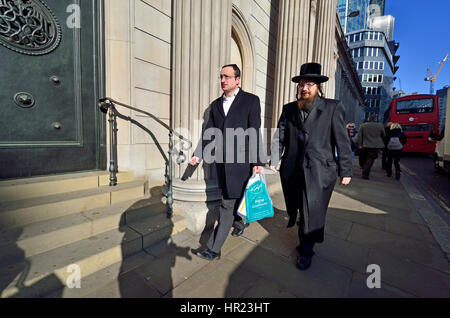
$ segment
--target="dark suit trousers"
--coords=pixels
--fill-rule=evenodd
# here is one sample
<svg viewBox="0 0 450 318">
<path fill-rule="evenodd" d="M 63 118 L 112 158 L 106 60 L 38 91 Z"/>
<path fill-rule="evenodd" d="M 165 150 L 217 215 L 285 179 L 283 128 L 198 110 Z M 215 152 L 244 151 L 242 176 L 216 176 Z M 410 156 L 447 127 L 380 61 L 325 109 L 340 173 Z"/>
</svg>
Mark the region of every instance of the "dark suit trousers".
<svg viewBox="0 0 450 318">
<path fill-rule="evenodd" d="M 238 199 L 226 199 L 222 197 L 222 201 L 219 210 L 219 219 L 218 224 L 211 235 L 206 246 L 215 253 L 219 253 L 233 225 L 234 219 L 234 211 L 237 210 L 240 200 Z"/>
<path fill-rule="evenodd" d="M 365 152 L 366 158 L 364 165 L 362 174 L 364 178 L 365 177 L 369 177 L 370 171 L 372 167 L 374 162 L 377 158 L 379 149 L 377 148 L 363 148 L 363 152 Z"/>
</svg>

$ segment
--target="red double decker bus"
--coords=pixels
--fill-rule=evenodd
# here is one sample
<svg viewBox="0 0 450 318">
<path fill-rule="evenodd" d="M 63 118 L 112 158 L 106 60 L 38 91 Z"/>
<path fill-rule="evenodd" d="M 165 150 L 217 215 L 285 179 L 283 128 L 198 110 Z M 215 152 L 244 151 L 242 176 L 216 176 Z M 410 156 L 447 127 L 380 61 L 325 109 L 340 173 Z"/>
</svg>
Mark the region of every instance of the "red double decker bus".
<svg viewBox="0 0 450 318">
<path fill-rule="evenodd" d="M 411 152 L 427 154 L 434 154 L 436 145 L 435 141 L 431 143 L 428 140 L 431 131 L 438 133 L 439 111 L 437 95 L 410 95 L 394 99 L 384 115 L 384 123 L 391 122 L 396 122 L 401 125 L 407 138 L 407 142 L 403 148 L 403 152 Z"/>
</svg>

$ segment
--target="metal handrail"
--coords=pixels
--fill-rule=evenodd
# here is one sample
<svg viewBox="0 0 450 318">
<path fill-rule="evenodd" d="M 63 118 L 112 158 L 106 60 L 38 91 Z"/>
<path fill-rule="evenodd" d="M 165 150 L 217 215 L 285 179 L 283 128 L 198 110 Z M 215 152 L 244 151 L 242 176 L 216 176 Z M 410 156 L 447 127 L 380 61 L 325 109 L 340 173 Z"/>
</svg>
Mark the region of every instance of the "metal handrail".
<svg viewBox="0 0 450 318">
<path fill-rule="evenodd" d="M 183 147 L 182 142 L 185 141 L 189 143 L 189 148 L 192 148 L 192 142 L 179 134 L 151 113 L 139 109 L 117 101 L 108 97 L 99 99 L 98 105 L 101 111 L 109 116 L 108 121 L 110 124 L 110 163 L 109 167 L 110 175 L 110 186 L 114 186 L 117 185 L 117 175 L 118 171 L 117 154 L 117 117 L 118 113 L 115 107 L 115 104 L 147 115 L 153 119 L 162 126 L 169 131 L 169 148 L 168 155 L 169 153 L 168 163 L 166 160 L 166 180 L 168 188 L 167 195 L 167 199 L 168 209 L 167 214 L 168 218 L 171 218 L 173 214 L 173 191 L 172 187 L 173 179 L 172 161 L 173 147 L 173 137 L 174 135 L 181 140 L 181 148 L 177 156 L 177 165 L 182 163 L 187 159 L 182 150 Z M 131 121 L 131 117 L 126 117 L 127 119 Z M 148 131 L 149 134 L 152 134 Z"/>
</svg>

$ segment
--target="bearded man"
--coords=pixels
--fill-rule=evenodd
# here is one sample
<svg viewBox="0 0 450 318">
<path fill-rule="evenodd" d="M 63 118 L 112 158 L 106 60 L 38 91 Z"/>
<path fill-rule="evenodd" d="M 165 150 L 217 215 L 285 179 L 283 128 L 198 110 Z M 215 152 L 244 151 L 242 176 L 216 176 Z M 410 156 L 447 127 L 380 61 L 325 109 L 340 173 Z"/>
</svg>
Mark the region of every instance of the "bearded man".
<svg viewBox="0 0 450 318">
<path fill-rule="evenodd" d="M 295 226 L 298 214 L 300 216 L 297 224 L 299 228 L 298 232 L 300 244 L 297 248 L 299 255 L 296 266 L 301 270 L 305 270 L 310 267 L 312 258 L 314 243 L 323 243 L 326 213 L 338 174 L 341 178 L 340 185 L 347 185 L 351 182 L 352 170 L 351 151 L 349 138 L 345 126 L 345 109 L 343 104 L 337 100 L 323 98 L 321 83 L 326 82 L 328 77 L 321 75 L 321 65 L 317 63 L 307 63 L 301 66 L 300 75 L 295 77 L 291 80 L 297 84 L 297 101 L 284 105 L 277 129 L 272 142 L 271 169 L 275 172 L 281 156 L 280 175 L 289 221 L 287 227 Z M 338 155 L 336 160 L 335 153 L 336 149 Z"/>
</svg>

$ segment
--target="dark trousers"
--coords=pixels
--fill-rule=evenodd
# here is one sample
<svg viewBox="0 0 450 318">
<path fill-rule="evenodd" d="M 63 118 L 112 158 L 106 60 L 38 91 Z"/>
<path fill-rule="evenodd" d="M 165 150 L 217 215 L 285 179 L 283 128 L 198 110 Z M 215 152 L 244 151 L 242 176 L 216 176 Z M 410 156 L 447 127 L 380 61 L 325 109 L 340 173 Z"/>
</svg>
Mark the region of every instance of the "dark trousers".
<svg viewBox="0 0 450 318">
<path fill-rule="evenodd" d="M 382 169 L 385 170 L 386 170 L 387 164 L 388 149 L 387 148 L 383 148 L 382 153 Z"/>
<path fill-rule="evenodd" d="M 392 162 L 394 162 L 395 169 L 396 171 L 396 175 L 399 175 L 400 173 L 400 165 L 399 163 L 402 151 L 400 150 L 388 150 L 387 155 L 387 160 L 386 171 L 388 176 L 392 175 Z"/>
<path fill-rule="evenodd" d="M 302 216 L 304 195 L 303 190 L 305 186 L 303 181 L 304 179 L 303 171 L 296 169 L 296 173 L 288 179 L 281 177 L 283 192 L 285 199 L 286 208 L 289 218 L 288 227 L 295 226 L 299 212 Z"/>
<path fill-rule="evenodd" d="M 324 240 L 324 228 L 319 229 L 311 232 L 307 234 L 304 233 L 303 227 L 299 221 L 299 226 L 298 233 L 300 244 L 301 245 L 297 246 L 297 250 L 301 256 L 302 255 L 312 256 L 315 254 L 313 250 L 315 243 L 322 243 Z"/>
<path fill-rule="evenodd" d="M 222 197 L 222 201 L 219 210 L 219 218 L 218 225 L 216 226 L 207 243 L 207 247 L 215 253 L 219 253 L 233 225 L 235 218 L 234 213 L 237 209 L 240 202 L 240 199 L 226 199 Z"/>
<path fill-rule="evenodd" d="M 363 151 L 365 154 L 366 159 L 365 159 L 362 175 L 364 178 L 368 178 L 372 167 L 374 162 L 377 158 L 379 149 L 377 148 L 364 148 Z"/>
<path fill-rule="evenodd" d="M 362 170 L 364 167 L 364 166 L 366 159 L 366 154 L 364 150 L 363 149 L 359 149 L 358 160 L 359 160 L 359 164 Z"/>
</svg>

